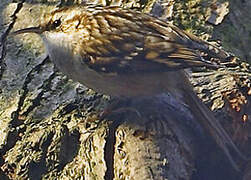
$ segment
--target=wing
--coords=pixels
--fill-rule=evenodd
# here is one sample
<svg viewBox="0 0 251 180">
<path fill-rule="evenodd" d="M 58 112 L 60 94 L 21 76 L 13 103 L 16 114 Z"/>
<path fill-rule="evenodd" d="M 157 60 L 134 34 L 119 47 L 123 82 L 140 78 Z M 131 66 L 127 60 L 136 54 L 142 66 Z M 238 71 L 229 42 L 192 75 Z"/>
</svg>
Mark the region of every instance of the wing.
<svg viewBox="0 0 251 180">
<path fill-rule="evenodd" d="M 202 50 L 208 53 L 224 56 L 220 53 L 216 53 L 216 47 L 213 46 L 181 30 L 176 27 L 149 15 L 138 12 L 123 9 L 115 7 L 103 7 L 102 11 L 91 12 L 87 19 L 84 22 L 90 36 L 82 42 L 83 48 L 84 49 L 81 53 L 84 63 L 88 65 L 91 68 L 101 72 L 124 73 L 159 71 L 167 71 L 184 68 L 208 66 L 209 67 L 215 67 L 215 65 L 203 59 L 200 55 L 199 50 Z"/>
</svg>

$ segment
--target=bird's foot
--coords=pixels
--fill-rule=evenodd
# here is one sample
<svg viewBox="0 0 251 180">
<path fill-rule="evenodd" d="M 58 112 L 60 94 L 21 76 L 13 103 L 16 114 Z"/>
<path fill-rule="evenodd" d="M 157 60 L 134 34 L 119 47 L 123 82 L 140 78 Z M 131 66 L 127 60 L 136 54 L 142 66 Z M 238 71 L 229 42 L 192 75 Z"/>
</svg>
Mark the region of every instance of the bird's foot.
<svg viewBox="0 0 251 180">
<path fill-rule="evenodd" d="M 102 120 L 106 118 L 107 118 L 111 117 L 115 115 L 119 115 L 129 113 L 134 113 L 139 117 L 141 117 L 141 115 L 139 111 L 135 108 L 130 106 L 131 104 L 131 99 L 127 98 L 117 98 L 113 99 L 110 105 L 103 110 L 103 112 L 101 112 L 99 118 Z"/>
</svg>

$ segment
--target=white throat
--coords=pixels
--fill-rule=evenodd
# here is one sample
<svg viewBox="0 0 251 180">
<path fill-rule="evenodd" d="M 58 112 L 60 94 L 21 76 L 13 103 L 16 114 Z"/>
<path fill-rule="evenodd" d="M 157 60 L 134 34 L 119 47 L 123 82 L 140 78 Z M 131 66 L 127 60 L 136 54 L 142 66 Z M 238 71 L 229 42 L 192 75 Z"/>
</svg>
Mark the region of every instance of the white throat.
<svg viewBox="0 0 251 180">
<path fill-rule="evenodd" d="M 71 39 L 73 39 L 68 35 L 64 33 L 54 32 L 44 32 L 42 36 L 42 38 L 46 48 L 46 50 L 52 62 L 55 64 L 58 69 L 67 75 L 71 77 L 72 75 L 73 69 L 71 68 L 75 67 L 73 65 L 76 57 L 74 56 L 72 48 L 73 48 L 72 45 Z"/>
</svg>

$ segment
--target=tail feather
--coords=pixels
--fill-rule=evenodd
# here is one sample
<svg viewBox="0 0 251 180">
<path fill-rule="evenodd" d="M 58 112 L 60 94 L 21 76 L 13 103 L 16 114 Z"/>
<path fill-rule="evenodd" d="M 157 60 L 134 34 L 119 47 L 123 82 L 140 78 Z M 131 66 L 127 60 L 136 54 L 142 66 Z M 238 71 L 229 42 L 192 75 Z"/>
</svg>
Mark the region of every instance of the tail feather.
<svg viewBox="0 0 251 180">
<path fill-rule="evenodd" d="M 187 88 L 185 89 L 184 90 L 183 97 L 185 101 L 185 102 L 191 109 L 192 113 L 195 117 L 208 132 L 214 139 L 217 144 L 223 151 L 231 163 L 234 168 L 238 171 L 240 171 L 240 164 L 246 159 L 244 156 L 236 146 L 218 121 L 214 116 L 212 112 L 198 97 L 193 90 L 184 72 L 184 77 L 187 81 L 187 86 L 183 86 Z M 191 88 L 187 89 L 190 85 Z"/>
</svg>

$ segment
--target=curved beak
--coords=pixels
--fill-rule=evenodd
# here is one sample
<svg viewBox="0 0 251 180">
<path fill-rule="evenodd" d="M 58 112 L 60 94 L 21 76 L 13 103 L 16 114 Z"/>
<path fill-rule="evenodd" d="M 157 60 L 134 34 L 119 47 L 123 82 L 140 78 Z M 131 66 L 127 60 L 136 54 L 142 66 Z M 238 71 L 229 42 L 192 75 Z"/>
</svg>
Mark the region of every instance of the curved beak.
<svg viewBox="0 0 251 180">
<path fill-rule="evenodd" d="M 15 31 L 9 34 L 12 35 L 16 35 L 26 33 L 31 33 L 42 34 L 44 32 L 44 28 L 38 27 L 29 27 L 31 28 L 26 28 Z"/>
</svg>

